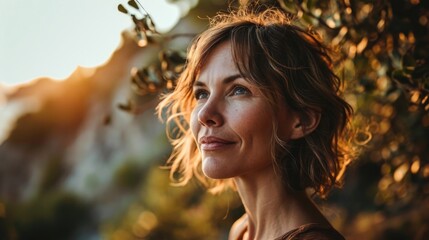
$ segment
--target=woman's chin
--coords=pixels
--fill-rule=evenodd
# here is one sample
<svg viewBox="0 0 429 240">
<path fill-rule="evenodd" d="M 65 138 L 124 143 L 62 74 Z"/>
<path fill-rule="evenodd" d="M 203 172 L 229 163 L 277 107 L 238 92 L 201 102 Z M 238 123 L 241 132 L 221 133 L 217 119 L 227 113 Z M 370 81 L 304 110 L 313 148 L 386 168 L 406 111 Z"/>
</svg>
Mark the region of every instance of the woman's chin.
<svg viewBox="0 0 429 240">
<path fill-rule="evenodd" d="M 203 163 L 202 171 L 205 176 L 212 179 L 225 179 L 230 178 L 235 176 L 232 174 L 226 169 L 219 166 L 212 166 Z"/>
<path fill-rule="evenodd" d="M 224 173 L 220 173 L 216 171 L 210 171 L 212 170 L 205 171 L 203 170 L 204 175 L 209 178 L 212 179 L 217 179 L 217 180 L 229 178 L 231 177 L 225 175 Z"/>
</svg>

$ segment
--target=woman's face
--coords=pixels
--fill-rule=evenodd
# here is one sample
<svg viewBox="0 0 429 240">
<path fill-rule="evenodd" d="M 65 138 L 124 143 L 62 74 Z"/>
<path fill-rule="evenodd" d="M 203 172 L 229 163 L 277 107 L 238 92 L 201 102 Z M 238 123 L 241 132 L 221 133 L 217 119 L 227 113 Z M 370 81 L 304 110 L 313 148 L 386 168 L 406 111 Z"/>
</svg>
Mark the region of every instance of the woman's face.
<svg viewBox="0 0 429 240">
<path fill-rule="evenodd" d="M 202 156 L 202 166 L 204 174 L 208 177 L 216 179 L 221 179 L 247 175 L 251 175 L 271 166 L 272 162 L 271 155 L 271 145 L 273 133 L 273 124 L 275 120 L 281 121 L 282 140 L 287 140 L 287 135 L 291 128 L 292 120 L 288 114 L 286 106 L 280 106 L 274 115 L 270 105 L 258 87 L 241 77 L 233 61 L 230 44 L 226 42 L 217 47 L 210 56 L 205 67 L 201 72 L 194 84 L 193 90 L 196 103 L 191 115 L 191 129 L 196 142 Z"/>
</svg>

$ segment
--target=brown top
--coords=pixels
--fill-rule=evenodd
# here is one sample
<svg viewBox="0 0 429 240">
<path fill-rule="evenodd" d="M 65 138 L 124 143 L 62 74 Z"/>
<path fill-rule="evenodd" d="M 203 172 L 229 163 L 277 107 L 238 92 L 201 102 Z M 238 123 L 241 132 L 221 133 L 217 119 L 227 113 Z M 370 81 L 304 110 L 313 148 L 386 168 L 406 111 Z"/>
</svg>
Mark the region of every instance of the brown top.
<svg viewBox="0 0 429 240">
<path fill-rule="evenodd" d="M 327 224 L 313 223 L 309 223 L 292 230 L 279 237 L 273 240 L 345 240 L 345 238 L 331 226 Z M 238 220 L 233 228 L 236 230 L 232 232 L 229 239 L 238 240 L 242 240 L 244 235 L 247 230 L 246 221 L 246 213 L 243 217 Z"/>
<path fill-rule="evenodd" d="M 310 223 L 311 224 L 306 224 L 288 232 L 280 237 L 274 240 L 346 240 L 342 235 L 329 225 L 324 224 Z"/>
</svg>

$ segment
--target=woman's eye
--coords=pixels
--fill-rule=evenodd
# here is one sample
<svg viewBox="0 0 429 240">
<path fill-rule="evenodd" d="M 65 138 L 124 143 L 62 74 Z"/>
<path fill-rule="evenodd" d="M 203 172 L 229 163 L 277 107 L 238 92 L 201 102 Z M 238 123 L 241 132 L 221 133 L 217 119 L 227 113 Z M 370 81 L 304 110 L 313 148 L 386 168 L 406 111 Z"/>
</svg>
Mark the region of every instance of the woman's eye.
<svg viewBox="0 0 429 240">
<path fill-rule="evenodd" d="M 209 95 L 207 91 L 203 90 L 198 90 L 196 91 L 195 91 L 194 95 L 196 100 L 204 99 L 208 98 Z"/>
<path fill-rule="evenodd" d="M 233 88 L 232 95 L 245 95 L 250 93 L 250 91 L 246 88 L 242 86 L 236 86 Z"/>
</svg>

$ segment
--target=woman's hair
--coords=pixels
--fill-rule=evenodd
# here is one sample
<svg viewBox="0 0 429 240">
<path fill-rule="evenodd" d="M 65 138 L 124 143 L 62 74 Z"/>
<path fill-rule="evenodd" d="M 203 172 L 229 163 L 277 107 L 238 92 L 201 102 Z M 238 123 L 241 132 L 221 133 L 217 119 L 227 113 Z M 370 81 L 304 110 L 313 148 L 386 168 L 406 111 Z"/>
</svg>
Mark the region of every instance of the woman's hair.
<svg viewBox="0 0 429 240">
<path fill-rule="evenodd" d="M 341 81 L 332 70 L 332 61 L 330 50 L 322 44 L 318 36 L 312 32 L 304 30 L 292 24 L 290 17 L 280 10 L 271 8 L 257 13 L 241 9 L 227 14 L 219 14 L 211 20 L 210 27 L 195 39 L 190 47 L 185 68 L 178 80 L 177 86 L 173 92 L 164 96 L 157 109 L 160 117 L 167 115 L 167 134 L 174 148 L 167 164 L 171 167 L 170 177 L 180 184 L 185 184 L 194 176 L 215 192 L 221 190 L 227 185 L 233 186 L 231 179 L 216 180 L 205 177 L 201 169 L 201 157 L 189 126 L 191 113 L 195 104 L 193 93 L 193 84 L 212 53 L 221 43 L 230 42 L 234 61 L 240 73 L 245 79 L 259 87 L 271 105 L 274 114 L 280 101 L 284 101 L 289 108 L 299 114 L 304 132 L 306 121 L 313 113 L 320 114 L 320 120 L 316 129 L 300 139 L 283 142 L 276 134 L 277 127 L 283 122 L 273 122 L 272 154 L 276 171 L 280 174 L 285 185 L 295 190 L 311 188 L 319 195 L 323 197 L 336 185 L 340 182 L 343 171 L 351 159 L 349 147 L 351 135 L 348 123 L 353 110 L 340 96 Z"/>
</svg>

